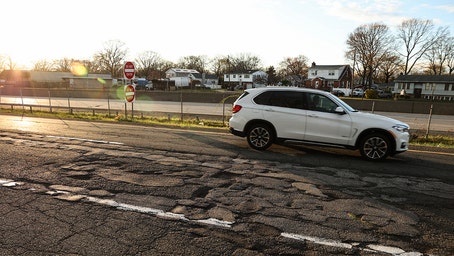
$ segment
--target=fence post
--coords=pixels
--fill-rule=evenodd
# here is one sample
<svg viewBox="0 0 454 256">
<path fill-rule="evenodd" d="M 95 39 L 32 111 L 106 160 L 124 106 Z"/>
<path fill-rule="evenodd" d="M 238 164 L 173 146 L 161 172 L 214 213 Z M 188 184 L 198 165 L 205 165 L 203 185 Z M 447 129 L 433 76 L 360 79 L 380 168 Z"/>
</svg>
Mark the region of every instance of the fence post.
<svg viewBox="0 0 454 256">
<path fill-rule="evenodd" d="M 21 102 L 23 110 L 24 113 L 25 111 L 25 109 L 23 97 L 23 93 L 22 88 L 20 88 Z"/>
<path fill-rule="evenodd" d="M 108 110 L 108 114 L 109 118 L 111 116 L 110 101 L 110 88 L 107 92 L 107 96 Z"/>
<path fill-rule="evenodd" d="M 68 88 L 67 89 L 67 96 L 68 106 L 70 114 L 72 114 L 72 111 L 70 103 L 70 92 Z"/>
<path fill-rule="evenodd" d="M 430 108 L 429 117 L 427 125 L 426 135 L 426 139 L 428 138 L 429 134 L 431 121 L 433 110 L 433 104 L 431 104 Z"/>
<path fill-rule="evenodd" d="M 51 97 L 51 92 L 49 88 L 48 90 L 49 104 L 50 111 L 52 114 L 52 110 Z"/>
<path fill-rule="evenodd" d="M 125 119 L 127 119 L 127 103 L 125 100 L 124 104 L 125 112 Z"/>
<path fill-rule="evenodd" d="M 184 117 L 183 110 L 183 88 L 181 85 L 180 91 L 181 89 L 180 94 L 180 110 L 181 114 L 180 121 L 183 122 L 183 115 Z"/>
</svg>

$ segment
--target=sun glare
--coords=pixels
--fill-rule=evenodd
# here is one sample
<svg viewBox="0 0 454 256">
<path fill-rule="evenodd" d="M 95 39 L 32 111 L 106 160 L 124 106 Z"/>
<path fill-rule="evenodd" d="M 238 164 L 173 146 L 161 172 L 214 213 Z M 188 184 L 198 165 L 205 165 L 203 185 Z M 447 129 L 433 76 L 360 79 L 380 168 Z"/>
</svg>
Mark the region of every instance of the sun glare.
<svg viewBox="0 0 454 256">
<path fill-rule="evenodd" d="M 71 71 L 74 75 L 79 76 L 86 76 L 88 74 L 88 70 L 87 69 L 82 63 L 78 62 L 73 62 L 71 65 Z"/>
</svg>

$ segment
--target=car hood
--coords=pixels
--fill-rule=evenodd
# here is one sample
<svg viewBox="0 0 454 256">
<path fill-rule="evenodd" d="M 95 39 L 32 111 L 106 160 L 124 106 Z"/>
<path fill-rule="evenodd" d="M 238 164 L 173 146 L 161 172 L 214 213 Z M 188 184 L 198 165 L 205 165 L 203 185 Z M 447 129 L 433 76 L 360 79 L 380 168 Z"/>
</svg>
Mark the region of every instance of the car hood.
<svg viewBox="0 0 454 256">
<path fill-rule="evenodd" d="M 403 122 L 396 119 L 395 119 L 381 115 L 369 113 L 361 112 L 362 111 L 358 111 L 356 112 L 351 112 L 351 114 L 355 116 L 354 120 L 356 120 L 358 124 L 359 123 L 368 124 L 366 125 L 370 126 L 372 121 L 376 127 L 381 127 L 387 129 L 391 128 L 393 125 L 400 124 L 407 125 L 405 126 L 409 127 L 409 125 Z"/>
</svg>

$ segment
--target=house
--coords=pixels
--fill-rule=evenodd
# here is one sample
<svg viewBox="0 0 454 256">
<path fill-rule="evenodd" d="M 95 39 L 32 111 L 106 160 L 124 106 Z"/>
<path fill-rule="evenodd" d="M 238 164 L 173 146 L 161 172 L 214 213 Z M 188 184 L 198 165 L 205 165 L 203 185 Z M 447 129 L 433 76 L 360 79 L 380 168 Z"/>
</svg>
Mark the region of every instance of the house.
<svg viewBox="0 0 454 256">
<path fill-rule="evenodd" d="M 288 81 L 288 85 L 296 87 L 301 87 L 304 83 L 304 76 L 300 75 L 287 75 L 285 78 L 286 81 Z"/>
<path fill-rule="evenodd" d="M 401 93 L 404 95 L 415 98 L 421 98 L 433 100 L 439 100 L 454 101 L 454 75 L 401 75 L 394 80 L 394 93 Z"/>
<path fill-rule="evenodd" d="M 224 75 L 224 82 L 228 88 L 232 88 L 237 87 L 242 89 L 249 88 L 262 87 L 267 85 L 268 79 L 268 75 L 266 72 L 258 70 L 248 70 L 250 71 L 239 72 L 235 72 L 229 73 Z"/>
<path fill-rule="evenodd" d="M 221 87 L 219 84 L 219 80 L 217 76 L 216 75 L 208 74 L 203 73 L 203 74 L 198 73 L 198 74 L 192 73 L 194 74 L 190 74 L 190 79 L 191 77 L 192 81 L 204 88 L 216 89 L 220 89 Z"/>
<path fill-rule="evenodd" d="M 204 73 L 202 74 L 196 70 L 190 69 L 172 68 L 166 71 L 166 78 L 170 80 L 170 81 L 174 81 L 176 87 L 190 87 L 188 86 L 194 87 L 203 85 L 208 88 L 217 89 L 218 82 L 218 78 L 214 75 L 206 74 Z"/>
<path fill-rule="evenodd" d="M 170 68 L 172 69 L 168 69 L 165 73 L 167 79 L 174 82 L 176 87 L 189 87 L 191 83 L 191 77 L 189 76 L 200 73 L 196 70 L 190 69 Z"/>
<path fill-rule="evenodd" d="M 319 89 L 323 90 L 330 91 L 334 88 L 341 88 L 352 89 L 352 68 L 348 65 L 317 65 L 314 61 L 311 66 L 308 70 L 308 77 L 305 83 L 305 87 Z"/>
<path fill-rule="evenodd" d="M 85 89 L 99 89 L 112 86 L 112 78 L 110 74 L 89 74 L 82 76 L 77 76 L 69 72 L 34 71 L 24 70 L 4 70 L 0 75 L 5 81 L 5 85 L 20 87 L 49 88 L 62 88 Z"/>
</svg>

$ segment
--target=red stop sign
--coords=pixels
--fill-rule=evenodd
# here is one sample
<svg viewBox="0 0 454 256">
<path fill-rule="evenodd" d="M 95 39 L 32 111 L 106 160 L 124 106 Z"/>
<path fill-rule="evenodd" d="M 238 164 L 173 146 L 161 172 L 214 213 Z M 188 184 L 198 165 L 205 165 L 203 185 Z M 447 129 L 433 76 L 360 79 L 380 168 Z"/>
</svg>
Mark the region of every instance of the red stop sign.
<svg viewBox="0 0 454 256">
<path fill-rule="evenodd" d="M 124 77 L 127 79 L 133 79 L 135 75 L 135 67 L 133 62 L 132 62 L 129 61 L 124 64 Z"/>
<path fill-rule="evenodd" d="M 132 85 L 126 85 L 124 88 L 125 95 L 125 99 L 126 101 L 132 103 L 130 102 L 134 102 L 135 98 L 135 87 Z"/>
</svg>

